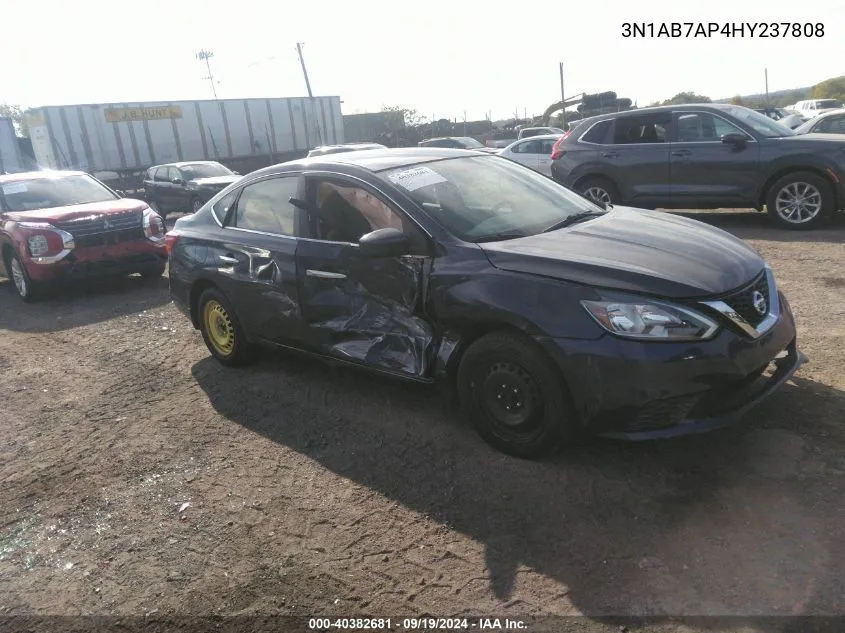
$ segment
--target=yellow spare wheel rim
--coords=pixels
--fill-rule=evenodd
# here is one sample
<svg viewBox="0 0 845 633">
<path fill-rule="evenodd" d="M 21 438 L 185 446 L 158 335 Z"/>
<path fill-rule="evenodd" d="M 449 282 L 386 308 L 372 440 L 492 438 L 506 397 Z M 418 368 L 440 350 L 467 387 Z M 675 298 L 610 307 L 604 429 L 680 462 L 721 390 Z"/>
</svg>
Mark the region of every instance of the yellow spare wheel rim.
<svg viewBox="0 0 845 633">
<path fill-rule="evenodd" d="M 228 313 L 218 301 L 210 300 L 205 304 L 203 317 L 206 332 L 209 340 L 216 351 L 224 356 L 230 355 L 234 349 L 235 343 L 235 332 L 232 320 Z"/>
</svg>

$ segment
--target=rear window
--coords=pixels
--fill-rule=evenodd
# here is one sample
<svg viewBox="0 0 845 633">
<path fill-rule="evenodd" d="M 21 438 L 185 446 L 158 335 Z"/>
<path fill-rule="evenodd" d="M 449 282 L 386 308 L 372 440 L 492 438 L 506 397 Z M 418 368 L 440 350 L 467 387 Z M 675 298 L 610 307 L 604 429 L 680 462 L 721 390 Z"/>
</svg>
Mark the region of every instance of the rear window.
<svg viewBox="0 0 845 633">
<path fill-rule="evenodd" d="M 605 139 L 607 138 L 607 134 L 612 124 L 612 120 L 606 120 L 594 124 L 583 136 L 581 140 L 585 142 L 597 144 L 604 144 Z"/>
</svg>

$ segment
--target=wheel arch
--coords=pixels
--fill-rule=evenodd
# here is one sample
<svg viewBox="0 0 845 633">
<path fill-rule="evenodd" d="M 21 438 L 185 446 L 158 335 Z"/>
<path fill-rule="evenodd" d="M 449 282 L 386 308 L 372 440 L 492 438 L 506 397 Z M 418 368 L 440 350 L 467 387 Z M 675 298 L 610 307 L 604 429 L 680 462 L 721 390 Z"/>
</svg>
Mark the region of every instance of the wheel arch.
<svg viewBox="0 0 845 633">
<path fill-rule="evenodd" d="M 200 278 L 191 285 L 189 296 L 189 308 L 191 321 L 195 329 L 200 329 L 199 306 L 199 300 L 204 291 L 213 288 L 222 292 L 219 286 L 212 280 L 205 278 Z"/>
<path fill-rule="evenodd" d="M 772 187 L 777 180 L 792 173 L 803 172 L 811 173 L 821 178 L 830 184 L 833 193 L 835 206 L 836 211 L 842 207 L 843 201 L 838 188 L 836 180 L 822 167 L 810 165 L 790 165 L 779 169 L 775 171 L 767 178 L 758 195 L 758 206 L 761 210 L 765 204 L 769 193 Z"/>
</svg>

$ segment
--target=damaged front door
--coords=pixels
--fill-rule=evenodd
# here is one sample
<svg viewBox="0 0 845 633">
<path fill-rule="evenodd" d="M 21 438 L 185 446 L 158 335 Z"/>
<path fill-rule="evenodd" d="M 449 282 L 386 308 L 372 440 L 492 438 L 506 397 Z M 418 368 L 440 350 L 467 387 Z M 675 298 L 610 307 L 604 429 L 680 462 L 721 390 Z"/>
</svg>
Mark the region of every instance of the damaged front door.
<svg viewBox="0 0 845 633">
<path fill-rule="evenodd" d="M 309 347 L 329 356 L 369 366 L 374 369 L 416 378 L 425 378 L 429 373 L 433 328 L 423 313 L 423 298 L 428 277 L 428 241 L 411 220 L 372 188 L 359 181 L 310 176 L 307 180 L 307 200 L 300 202 L 308 211 L 307 239 L 301 239 L 297 252 L 297 274 L 304 335 Z M 398 229 L 407 237 L 405 253 L 372 253 L 357 244 L 361 237 L 373 231 L 388 228 Z"/>
</svg>

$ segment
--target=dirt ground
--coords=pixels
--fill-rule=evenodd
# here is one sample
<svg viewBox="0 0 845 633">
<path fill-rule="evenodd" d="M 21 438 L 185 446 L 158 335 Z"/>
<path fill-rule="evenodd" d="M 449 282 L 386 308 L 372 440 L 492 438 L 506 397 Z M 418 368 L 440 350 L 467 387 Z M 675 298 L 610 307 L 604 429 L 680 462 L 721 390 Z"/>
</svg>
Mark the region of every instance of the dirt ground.
<svg viewBox="0 0 845 633">
<path fill-rule="evenodd" d="M 48 302 L 24 306 L 0 283 L 0 362 L 2 397 L 0 424 L 0 614 L 144 614 L 441 615 L 588 615 L 594 622 L 607 615 L 845 615 L 845 217 L 824 232 L 781 232 L 755 212 L 689 213 L 749 240 L 771 263 L 797 317 L 800 347 L 811 360 L 793 379 L 733 428 L 698 437 L 651 443 L 587 442 L 545 461 L 527 463 L 488 449 L 461 418 L 424 387 L 408 386 L 292 356 L 271 353 L 254 367 L 228 370 L 210 359 L 199 335 L 169 301 L 166 278 L 151 283 L 135 278 L 70 287 Z M 749 619 L 748 632 L 765 628 Z"/>
</svg>

